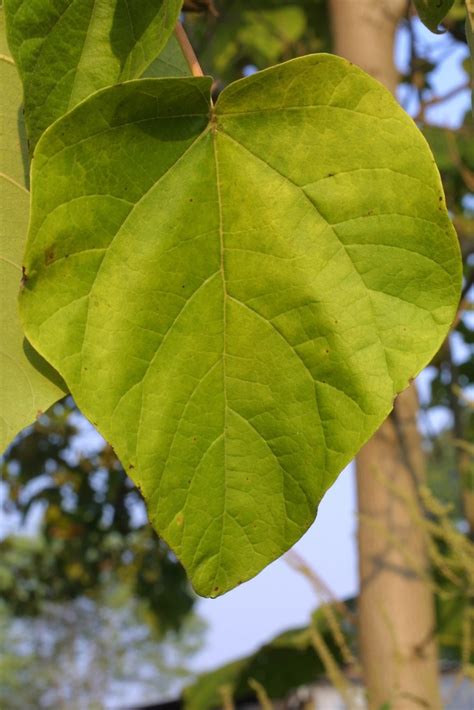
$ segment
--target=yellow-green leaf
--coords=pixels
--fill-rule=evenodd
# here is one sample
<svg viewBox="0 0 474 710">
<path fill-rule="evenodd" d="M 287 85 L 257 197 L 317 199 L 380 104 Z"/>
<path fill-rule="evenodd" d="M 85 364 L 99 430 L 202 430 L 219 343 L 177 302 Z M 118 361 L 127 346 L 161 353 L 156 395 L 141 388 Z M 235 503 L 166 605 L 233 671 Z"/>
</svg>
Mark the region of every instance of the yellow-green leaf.
<svg viewBox="0 0 474 710">
<path fill-rule="evenodd" d="M 22 260 L 27 234 L 29 207 L 29 196 L 26 186 L 28 163 L 21 103 L 21 83 L 6 44 L 3 12 L 0 7 L 0 84 L 3 88 L 1 111 L 1 133 L 2 149 L 0 153 L 0 199 L 2 214 L 0 225 L 0 297 L 2 312 L 0 359 L 0 454 L 19 431 L 34 421 L 39 412 L 46 409 L 64 394 L 57 375 L 33 350 L 24 338 L 18 314 L 17 298 L 22 274 Z"/>
<path fill-rule="evenodd" d="M 289 548 L 311 525 L 323 493 L 392 409 L 393 399 L 428 362 L 442 343 L 455 314 L 461 283 L 460 249 L 446 210 L 439 174 L 424 138 L 386 89 L 355 66 L 335 56 L 314 55 L 285 63 L 230 85 L 211 106 L 209 78 L 141 80 L 109 88 L 94 95 L 48 129 L 38 145 L 33 172 L 33 209 L 26 261 L 27 280 L 21 296 L 21 313 L 28 337 L 64 377 L 79 406 L 115 448 L 126 470 L 144 493 L 152 523 L 180 558 L 199 594 L 217 596 L 254 575 Z"/>
</svg>

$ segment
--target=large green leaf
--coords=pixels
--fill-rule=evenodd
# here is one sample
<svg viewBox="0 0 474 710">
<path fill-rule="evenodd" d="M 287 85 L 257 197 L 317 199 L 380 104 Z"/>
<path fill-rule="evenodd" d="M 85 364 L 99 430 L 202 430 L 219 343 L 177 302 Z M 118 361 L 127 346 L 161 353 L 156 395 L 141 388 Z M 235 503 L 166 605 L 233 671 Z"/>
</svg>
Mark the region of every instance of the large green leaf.
<svg viewBox="0 0 474 710">
<path fill-rule="evenodd" d="M 451 9 L 454 3 L 454 0 L 414 0 L 414 3 L 421 21 L 433 32 L 439 34 L 439 25 Z"/>
<path fill-rule="evenodd" d="M 42 132 L 54 121 L 86 97 L 103 87 L 139 77 L 164 47 L 173 30 L 182 4 L 182 0 L 4 0 L 7 13 L 9 43 L 24 83 L 26 124 L 32 150 Z"/>
<path fill-rule="evenodd" d="M 394 397 L 437 351 L 454 316 L 460 289 L 461 269 L 457 240 L 447 214 L 438 172 L 424 138 L 385 88 L 354 66 L 335 56 L 315 55 L 282 64 L 231 85 L 211 107 L 209 78 L 140 80 L 102 90 L 53 125 L 38 144 L 33 173 L 33 208 L 21 309 L 28 338 L 65 378 L 80 408 L 108 439 L 144 495 L 153 525 L 182 560 L 198 593 L 216 596 L 254 575 L 292 545 L 312 523 L 322 494 L 391 410 Z"/>
<path fill-rule="evenodd" d="M 22 272 L 22 259 L 26 241 L 29 209 L 29 197 L 26 187 L 28 164 L 21 103 L 21 83 L 6 44 L 3 12 L 0 7 L 0 84 L 3 90 L 1 112 L 2 138 L 2 149 L 0 153 L 0 202 L 2 206 L 2 218 L 0 224 L 0 295 L 2 314 L 0 357 L 0 454 L 16 434 L 35 419 L 39 411 L 46 409 L 63 394 L 56 374 L 33 350 L 24 338 L 18 314 L 17 298 Z"/>
</svg>

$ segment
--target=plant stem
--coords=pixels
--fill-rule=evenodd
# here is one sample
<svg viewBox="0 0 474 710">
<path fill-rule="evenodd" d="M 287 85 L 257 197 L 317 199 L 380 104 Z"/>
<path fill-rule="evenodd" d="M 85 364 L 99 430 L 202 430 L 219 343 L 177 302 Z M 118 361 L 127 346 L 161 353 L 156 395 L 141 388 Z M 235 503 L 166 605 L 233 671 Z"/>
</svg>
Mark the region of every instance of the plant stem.
<svg viewBox="0 0 474 710">
<path fill-rule="evenodd" d="M 178 22 L 175 29 L 175 34 L 184 56 L 193 76 L 198 77 L 203 77 L 203 72 L 198 60 L 189 40 L 182 24 Z"/>
</svg>

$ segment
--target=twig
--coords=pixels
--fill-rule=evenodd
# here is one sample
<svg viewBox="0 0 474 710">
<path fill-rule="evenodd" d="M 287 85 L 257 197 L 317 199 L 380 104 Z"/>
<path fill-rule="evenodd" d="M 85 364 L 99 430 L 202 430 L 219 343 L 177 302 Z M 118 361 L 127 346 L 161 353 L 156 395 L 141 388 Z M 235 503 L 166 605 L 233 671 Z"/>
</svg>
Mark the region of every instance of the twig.
<svg viewBox="0 0 474 710">
<path fill-rule="evenodd" d="M 470 82 L 465 82 L 457 86 L 448 91 L 447 93 L 441 96 L 436 96 L 429 99 L 420 101 L 420 108 L 418 113 L 414 119 L 415 121 L 419 120 L 424 119 L 424 115 L 426 108 L 449 100 L 455 97 L 459 93 L 470 88 Z"/>
<path fill-rule="evenodd" d="M 222 704 L 222 710 L 235 710 L 235 707 L 233 697 L 233 690 L 230 684 L 219 686 L 218 691 Z"/>
<path fill-rule="evenodd" d="M 292 549 L 284 555 L 284 561 L 294 570 L 306 577 L 315 590 L 318 596 L 322 598 L 326 602 L 331 602 L 340 614 L 349 620 L 349 622 L 354 623 L 355 619 L 354 615 L 343 601 L 340 600 L 324 581 L 299 553 Z"/>
<path fill-rule="evenodd" d="M 273 705 L 263 685 L 254 678 L 248 678 L 248 685 L 256 692 L 257 700 L 262 710 L 273 710 Z"/>
<path fill-rule="evenodd" d="M 357 660 L 351 652 L 347 643 L 341 626 L 335 612 L 337 610 L 342 617 L 346 617 L 351 623 L 355 623 L 355 617 L 344 602 L 336 598 L 327 585 L 306 562 L 300 555 L 291 549 L 283 558 L 291 568 L 305 576 L 313 587 L 320 598 L 328 598 L 330 603 L 324 602 L 320 608 L 324 615 L 334 639 L 341 653 L 344 663 L 358 672 Z"/>
<path fill-rule="evenodd" d="M 474 286 L 474 269 L 473 267 L 468 275 L 464 286 L 462 290 L 461 297 L 461 303 L 466 298 L 472 286 Z"/>
<path fill-rule="evenodd" d="M 321 661 L 328 677 L 332 684 L 340 694 L 348 708 L 352 708 L 353 704 L 351 698 L 350 686 L 344 674 L 339 667 L 335 659 L 321 634 L 313 623 L 309 629 L 310 636 L 313 647 Z"/>
<path fill-rule="evenodd" d="M 175 29 L 175 34 L 184 56 L 193 76 L 198 77 L 203 77 L 203 72 L 196 55 L 181 23 L 177 22 Z"/>
<path fill-rule="evenodd" d="M 215 17 L 217 17 L 219 14 L 216 8 L 213 0 L 184 0 L 182 11 L 185 12 L 200 13 L 204 12 L 209 13 Z"/>
</svg>

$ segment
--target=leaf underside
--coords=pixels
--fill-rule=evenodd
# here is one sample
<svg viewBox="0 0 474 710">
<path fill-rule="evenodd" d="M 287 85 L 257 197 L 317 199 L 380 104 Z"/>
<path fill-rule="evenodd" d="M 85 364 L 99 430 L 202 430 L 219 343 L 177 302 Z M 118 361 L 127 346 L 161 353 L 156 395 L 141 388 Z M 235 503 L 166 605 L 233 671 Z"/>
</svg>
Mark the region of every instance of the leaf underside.
<svg viewBox="0 0 474 710">
<path fill-rule="evenodd" d="M 209 78 L 141 80 L 100 91 L 50 128 L 38 144 L 33 172 L 33 202 L 21 312 L 28 337 L 64 377 L 80 407 L 114 447 L 130 475 L 143 492 L 153 525 L 181 559 L 198 594 L 217 596 L 254 575 L 289 548 L 310 526 L 323 493 L 392 409 L 393 398 L 437 351 L 454 316 L 462 277 L 457 240 L 447 214 L 439 176 L 427 144 L 411 120 L 380 84 L 340 57 L 316 55 L 294 60 L 232 84 L 211 107 Z"/>
<path fill-rule="evenodd" d="M 190 70 L 179 44 L 174 34 L 172 34 L 163 50 L 147 68 L 142 76 L 146 78 L 173 77 L 183 77 L 190 76 Z"/>
<path fill-rule="evenodd" d="M 42 132 L 57 119 L 85 98 L 103 87 L 139 77 L 161 51 L 174 29 L 183 0 L 57 0 L 5 0 L 8 25 L 9 43 L 24 85 L 26 125 L 32 151 Z"/>
<path fill-rule="evenodd" d="M 46 409 L 64 394 L 58 375 L 33 350 L 24 338 L 18 313 L 17 296 L 22 273 L 21 264 L 27 236 L 29 205 L 29 196 L 26 186 L 28 163 L 21 108 L 22 89 L 20 80 L 6 44 L 3 13 L 0 7 L 0 84 L 3 88 L 1 112 L 2 138 L 2 149 L 0 153 L 0 201 L 2 212 L 0 227 L 0 297 L 2 312 L 0 358 L 0 454 L 19 431 L 34 421 L 39 412 Z"/>
</svg>

